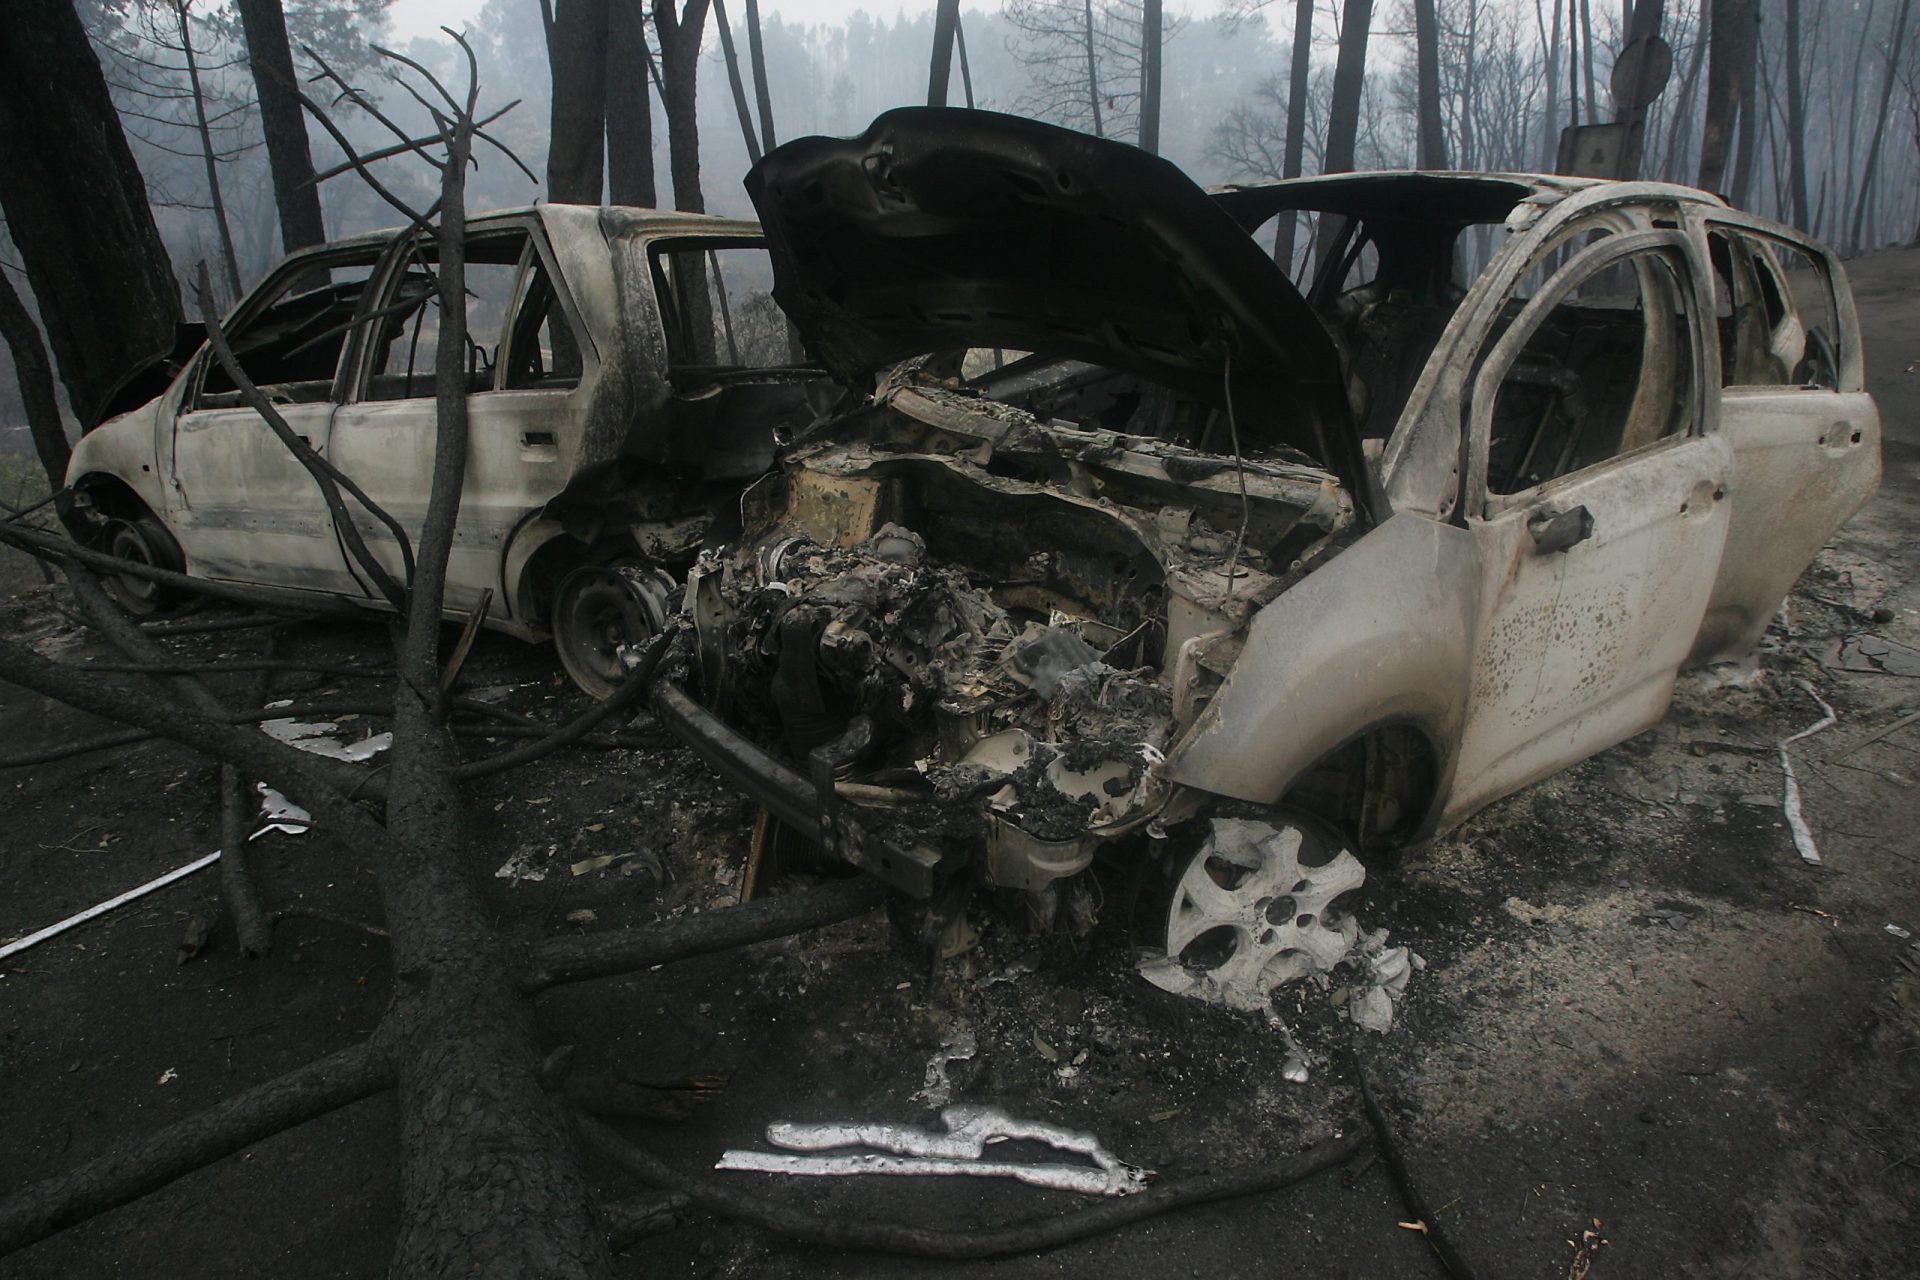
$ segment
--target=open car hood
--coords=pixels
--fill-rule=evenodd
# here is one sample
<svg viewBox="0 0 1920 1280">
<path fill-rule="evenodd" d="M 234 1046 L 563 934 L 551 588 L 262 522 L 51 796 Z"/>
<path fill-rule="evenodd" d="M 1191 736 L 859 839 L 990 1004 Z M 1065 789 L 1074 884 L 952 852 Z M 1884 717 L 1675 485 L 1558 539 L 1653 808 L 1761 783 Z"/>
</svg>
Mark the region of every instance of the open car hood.
<svg viewBox="0 0 1920 1280">
<path fill-rule="evenodd" d="M 775 149 L 750 171 L 745 183 L 766 232 L 775 278 L 774 296 L 819 359 L 842 380 L 853 381 L 909 356 L 968 347 L 998 347 L 1082 360 L 1138 375 L 1220 408 L 1232 407 L 1243 440 L 1297 447 L 1337 472 L 1352 474 L 1357 452 L 1335 344 L 1299 291 L 1239 225 L 1177 167 L 1138 148 L 1015 117 L 971 109 L 903 108 L 884 113 L 857 139 L 801 138 Z"/>
</svg>

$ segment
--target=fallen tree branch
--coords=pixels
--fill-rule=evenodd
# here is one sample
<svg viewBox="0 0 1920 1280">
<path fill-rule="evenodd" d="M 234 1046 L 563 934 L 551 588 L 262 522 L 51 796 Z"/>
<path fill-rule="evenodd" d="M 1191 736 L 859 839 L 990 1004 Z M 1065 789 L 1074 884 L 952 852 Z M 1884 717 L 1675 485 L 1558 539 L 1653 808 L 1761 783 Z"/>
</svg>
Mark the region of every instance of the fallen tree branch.
<svg viewBox="0 0 1920 1280">
<path fill-rule="evenodd" d="M 583 737 L 603 721 L 630 708 L 644 696 L 655 672 L 678 631 L 669 627 L 650 641 L 637 666 L 613 694 L 544 738 L 519 748 L 458 766 L 454 771 L 455 778 L 465 780 L 490 776 L 536 760 Z"/>
<path fill-rule="evenodd" d="M 522 977 L 521 990 L 530 994 L 557 985 L 622 974 L 663 964 L 820 928 L 865 914 L 885 901 L 889 891 L 880 881 L 861 875 L 808 891 L 669 919 L 626 930 L 547 939 L 533 946 L 530 968 Z"/>
<path fill-rule="evenodd" d="M 686 1210 L 693 1204 L 689 1196 L 676 1192 L 655 1192 L 603 1205 L 602 1216 L 606 1224 L 609 1249 L 616 1252 L 627 1249 L 640 1240 L 672 1230 L 687 1219 Z"/>
<path fill-rule="evenodd" d="M 283 625 L 302 625 L 320 620 L 318 615 L 286 614 L 256 614 L 182 622 L 149 621 L 138 624 L 144 634 L 163 638 L 171 636 L 222 632 Z"/>
<path fill-rule="evenodd" d="M 369 1042 L 330 1055 L 246 1091 L 149 1136 L 144 1141 L 28 1187 L 0 1201 L 0 1256 L 133 1200 L 262 1139 L 335 1110 L 392 1086 L 395 1077 L 385 1057 Z"/>
<path fill-rule="evenodd" d="M 938 1259 L 985 1260 L 1052 1249 L 1185 1207 L 1283 1189 L 1348 1160 L 1364 1145 L 1358 1133 L 1320 1145 L 1296 1157 L 1231 1172 L 1195 1177 L 1050 1218 L 998 1229 L 942 1229 L 878 1223 L 845 1216 L 828 1217 L 772 1203 L 760 1190 L 734 1189 L 709 1176 L 682 1174 L 596 1119 L 576 1114 L 575 1125 L 587 1149 L 654 1186 L 683 1193 L 703 1208 L 801 1242 L 832 1248 L 864 1250 Z"/>
<path fill-rule="evenodd" d="M 76 563 L 113 575 L 138 577 L 181 591 L 267 610 L 289 608 L 288 602 L 268 589 L 254 589 L 228 583 L 205 580 L 139 562 L 126 560 L 71 542 L 66 538 L 10 522 L 0 522 L 0 543 L 40 558 Z M 373 616 L 367 609 L 345 600 L 302 600 L 298 608 L 315 617 L 367 619 Z"/>
</svg>

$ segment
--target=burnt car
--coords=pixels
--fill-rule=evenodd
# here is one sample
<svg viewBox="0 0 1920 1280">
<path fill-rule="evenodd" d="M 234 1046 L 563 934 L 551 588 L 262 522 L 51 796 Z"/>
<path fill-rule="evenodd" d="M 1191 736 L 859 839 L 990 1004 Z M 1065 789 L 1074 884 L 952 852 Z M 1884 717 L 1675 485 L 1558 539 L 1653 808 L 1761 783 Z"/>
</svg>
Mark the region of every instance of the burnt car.
<svg viewBox="0 0 1920 1280">
<path fill-rule="evenodd" d="M 658 627 L 675 606 L 677 581 L 704 543 L 727 539 L 734 497 L 773 462 L 775 432 L 805 426 L 837 394 L 817 371 L 790 367 L 787 327 L 766 294 L 772 280 L 757 226 L 693 214 L 550 204 L 471 217 L 466 238 L 470 459 L 447 576 L 447 614 L 468 615 L 489 595 L 488 626 L 533 641 L 552 634 L 564 666 L 582 687 L 602 697 L 624 676 L 620 647 Z M 139 369 L 94 413 L 68 471 L 80 536 L 123 557 L 200 577 L 262 587 L 292 603 L 325 595 L 384 609 L 387 603 L 347 552 L 314 480 L 250 406 L 193 328 L 175 351 Z M 440 316 L 431 273 L 438 253 L 432 236 L 395 231 L 366 235 L 290 255 L 223 322 L 241 369 L 271 398 L 294 431 L 417 539 L 429 496 L 436 427 L 434 355 Z M 349 501 L 359 531 L 389 575 L 401 577 L 402 547 L 388 527 Z M 167 603 L 152 581 L 128 574 L 112 583 L 123 605 L 145 614 Z"/>
<path fill-rule="evenodd" d="M 776 299 L 828 370 L 871 394 L 860 407 L 801 432 L 742 501 L 740 540 L 699 560 L 686 585 L 694 661 L 654 696 L 664 722 L 798 833 L 920 898 L 977 880 L 1024 893 L 1037 921 L 1085 920 L 1098 896 L 1082 889 L 1096 857 L 1133 858 L 1159 882 L 1157 983 L 1252 1008 L 1280 982 L 1329 967 L 1362 940 L 1340 904 L 1365 875 L 1355 853 L 1416 841 L 1661 719 L 1682 668 L 1750 654 L 1795 576 L 1878 484 L 1879 430 L 1844 272 L 1829 251 L 1698 191 L 1664 184 L 1496 174 L 1374 173 L 1203 191 L 1172 165 L 1135 148 L 992 113 L 907 109 L 883 115 L 860 138 L 796 140 L 767 155 L 747 179 L 772 254 Z M 1311 222 L 1313 268 L 1297 288 L 1266 246 L 1277 218 Z"/>
</svg>

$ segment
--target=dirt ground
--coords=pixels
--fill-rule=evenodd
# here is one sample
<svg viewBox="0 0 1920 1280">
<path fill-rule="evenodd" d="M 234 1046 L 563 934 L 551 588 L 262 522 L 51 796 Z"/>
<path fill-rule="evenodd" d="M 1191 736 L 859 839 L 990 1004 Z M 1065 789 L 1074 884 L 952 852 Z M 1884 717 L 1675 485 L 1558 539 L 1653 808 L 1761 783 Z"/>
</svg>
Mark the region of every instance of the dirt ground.
<svg viewBox="0 0 1920 1280">
<path fill-rule="evenodd" d="M 1481 1277 L 1643 1276 L 1908 1277 L 1920 1270 L 1920 949 L 1886 926 L 1920 932 L 1920 725 L 1873 738 L 1920 702 L 1912 677 L 1834 669 L 1828 655 L 1852 633 L 1920 644 L 1920 251 L 1853 263 L 1887 441 L 1885 488 L 1805 575 L 1751 678 L 1690 678 L 1658 728 L 1493 807 L 1447 838 L 1370 869 L 1360 914 L 1424 957 L 1391 1032 L 1366 1040 L 1368 1070 L 1435 1217 Z M 989 908 L 978 949 L 934 986 L 880 915 L 812 936 L 548 993 L 538 1007 L 550 1043 L 578 1045 L 577 1065 L 657 1089 L 662 1117 L 629 1130 L 680 1167 L 698 1169 L 782 1119 L 933 1120 L 923 1093 L 930 1056 L 964 1032 L 978 1048 L 949 1067 L 956 1097 L 1087 1130 L 1168 1179 L 1278 1158 L 1363 1123 L 1336 1011 L 1304 991 L 1294 1021 L 1312 1068 L 1307 1084 L 1287 1082 L 1281 1041 L 1251 1018 L 1176 1001 L 1136 977 L 1122 920 L 1082 944 L 1029 936 Z M 210 870 L 0 964 L 0 1189 L 28 1184 L 365 1035 L 381 1014 L 391 981 L 381 940 L 351 925 L 378 917 L 368 860 L 316 833 L 263 836 L 254 853 L 269 899 L 335 916 L 283 922 L 270 958 L 245 962 L 224 935 L 190 963 L 177 957 L 189 920 L 218 916 Z M 738 893 L 751 811 L 665 738 L 645 749 L 565 755 L 477 787 L 472 848 L 503 928 L 531 938 L 722 905 Z M 289 1132 L 0 1263 L 3 1276 L 369 1277 L 383 1273 L 395 1220 L 395 1125 L 390 1094 Z M 218 835 L 210 768 L 179 748 L 151 743 L 0 774 L 0 940 L 26 933 L 212 850 Z M 1289 1191 L 1193 1210 L 1050 1254 L 966 1268 L 1003 1276 L 1289 1275 L 1379 1277 L 1437 1274 L 1380 1162 L 1365 1157 Z M 791 1180 L 739 1174 L 743 1186 L 836 1214 L 954 1226 L 1000 1224 L 1071 1207 L 1071 1196 L 972 1180 Z M 623 1256 L 625 1273 L 757 1277 L 938 1275 L 963 1269 L 789 1246 L 752 1229 L 698 1215 Z M 579 705 L 544 652 L 494 638 L 477 647 L 467 678 L 474 695 L 554 718 Z M 17 690 L 0 686 L 0 752 L 23 753 L 104 727 Z M 69 662 L 105 656 L 41 590 L 0 607 L 0 626 Z M 1824 866 L 1803 863 L 1786 826 L 1775 741 L 1820 719 L 1823 698 L 1838 723 L 1791 748 Z M 287 640 L 281 656 L 379 661 L 382 629 L 328 624 Z M 233 632 L 174 642 L 185 655 L 251 657 L 258 637 Z M 348 702 L 368 696 L 346 680 L 280 682 L 277 697 Z"/>
</svg>

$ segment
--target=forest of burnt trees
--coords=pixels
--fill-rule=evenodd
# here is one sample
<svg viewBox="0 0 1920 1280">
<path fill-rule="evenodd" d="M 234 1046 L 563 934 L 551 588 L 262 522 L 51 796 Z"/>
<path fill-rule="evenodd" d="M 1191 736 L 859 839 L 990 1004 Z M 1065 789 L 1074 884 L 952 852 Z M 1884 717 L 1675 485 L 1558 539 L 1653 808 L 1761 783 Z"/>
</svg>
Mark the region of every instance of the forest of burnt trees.
<svg viewBox="0 0 1920 1280">
<path fill-rule="evenodd" d="M 378 225 L 412 222 L 436 237 L 442 314 L 459 317 L 465 211 L 544 199 L 738 211 L 744 162 L 797 133 L 853 130 L 886 105 L 917 100 L 1027 112 L 1160 151 L 1206 179 L 1253 179 L 1372 167 L 1553 169 L 1566 126 L 1627 125 L 1614 174 L 1696 183 L 1855 251 L 1920 236 L 1920 36 L 1909 0 L 1636 0 L 1313 0 L 1172 13 L 1158 0 L 1009 0 L 1003 12 L 962 11 L 955 0 L 887 25 L 860 17 L 836 29 L 783 22 L 751 0 L 489 0 L 465 35 L 388 48 L 378 0 L 12 0 L 0 9 L 0 319 L 19 392 L 3 415 L 26 425 L 48 482 L 22 505 L 60 504 L 68 418 L 91 415 L 135 355 L 167 349 L 182 321 L 216 317 L 281 252 Z M 431 503 L 398 603 L 390 697 L 396 742 L 381 778 L 262 741 L 234 707 L 115 612 L 95 574 L 125 566 L 10 519 L 0 541 L 58 566 L 93 627 L 124 655 L 126 675 L 87 677 L 0 639 L 0 679 L 193 748 L 219 764 L 220 805 L 232 816 L 240 769 L 263 775 L 377 859 L 397 994 L 374 1039 L 323 1059 L 0 1202 L 0 1254 L 106 1210 L 270 1134 L 384 1088 L 400 1091 L 403 1210 L 393 1274 L 599 1275 L 607 1272 L 609 1240 L 631 1239 L 660 1202 L 601 1204 L 584 1174 L 583 1153 L 660 1181 L 658 1162 L 569 1102 L 535 1045 L 530 1000 L 544 988 L 811 928 L 873 908 L 879 893 L 863 881 L 617 933 L 516 948 L 490 927 L 461 856 L 466 817 L 439 642 L 440 594 L 466 456 L 461 324 L 439 328 L 439 440 Z M 796 1238 L 941 1256 L 1017 1251 L 1200 1199 L 1274 1187 L 1345 1156 L 1351 1143 L 1238 1175 L 1215 1175 L 1003 1238 L 818 1220 L 701 1183 L 674 1192 Z M 270 952 L 272 926 L 236 857 L 222 871 L 227 902 L 249 951 Z M 505 769 L 568 745 L 633 703 L 628 690 L 497 765 Z M 629 680 L 643 690 L 660 644 Z"/>
</svg>

